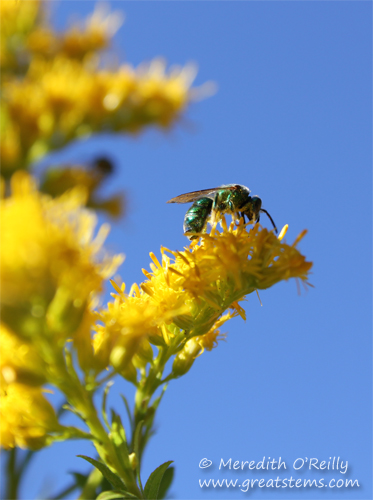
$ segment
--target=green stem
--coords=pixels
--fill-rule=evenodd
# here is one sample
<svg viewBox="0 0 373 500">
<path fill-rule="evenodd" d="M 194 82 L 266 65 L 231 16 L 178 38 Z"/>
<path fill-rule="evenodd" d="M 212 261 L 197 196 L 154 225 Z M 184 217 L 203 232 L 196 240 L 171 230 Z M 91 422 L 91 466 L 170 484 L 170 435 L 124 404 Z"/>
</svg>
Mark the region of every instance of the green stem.
<svg viewBox="0 0 373 500">
<path fill-rule="evenodd" d="M 54 383 L 65 395 L 69 403 L 78 413 L 89 429 L 93 437 L 93 443 L 102 461 L 121 477 L 125 484 L 128 491 L 140 497 L 142 496 L 136 482 L 133 470 L 124 466 L 118 457 L 114 444 L 107 433 L 103 424 L 98 416 L 97 411 L 93 402 L 92 394 L 81 381 L 76 372 L 73 365 L 70 353 L 66 352 L 64 357 L 60 351 L 56 349 L 53 354 L 55 361 L 53 368 Z"/>
<path fill-rule="evenodd" d="M 9 452 L 7 467 L 7 471 L 8 481 L 6 490 L 6 498 L 10 500 L 16 500 L 18 497 L 18 493 L 19 477 L 16 470 L 16 458 L 17 448 L 12 448 Z"/>
<path fill-rule="evenodd" d="M 18 497 L 18 491 L 21 481 L 23 473 L 30 460 L 34 453 L 32 450 L 28 450 L 25 455 L 19 466 L 17 468 L 17 448 L 12 448 L 8 453 L 7 472 L 8 482 L 6 486 L 6 498 L 10 500 L 16 500 Z"/>
<path fill-rule="evenodd" d="M 97 414 L 97 411 L 93 403 L 91 395 L 86 392 L 83 387 L 80 387 L 80 394 L 75 394 L 69 398 L 70 402 L 80 413 L 83 417 L 86 424 L 89 428 L 91 433 L 95 437 L 94 444 L 99 455 L 106 465 L 112 468 L 125 482 L 127 490 L 132 493 L 139 496 L 141 495 L 132 470 L 129 470 L 123 466 L 118 457 L 113 443 L 110 438 Z"/>
<path fill-rule="evenodd" d="M 143 451 L 151 433 L 154 417 L 154 409 L 152 409 L 150 404 L 152 397 L 157 389 L 163 384 L 162 377 L 165 366 L 170 357 L 174 354 L 174 348 L 171 346 L 166 348 L 160 348 L 158 355 L 149 370 L 148 374 L 143 377 L 140 382 L 135 397 L 134 422 L 131 443 L 131 451 L 134 451 L 134 446 L 135 432 L 139 422 L 144 421 L 144 426 L 142 434 L 139 437 L 139 456 L 137 458 L 141 466 L 141 460 Z"/>
<path fill-rule="evenodd" d="M 96 492 L 97 488 L 101 483 L 103 479 L 103 477 L 101 473 L 98 469 L 94 468 L 91 472 L 88 477 L 85 485 L 81 493 L 78 498 L 78 500 L 90 500 L 96 496 Z"/>
<path fill-rule="evenodd" d="M 79 488 L 79 485 L 75 483 L 73 483 L 68 487 L 66 488 L 53 498 L 53 500 L 63 500 L 66 496 L 67 495 L 73 491 Z"/>
</svg>

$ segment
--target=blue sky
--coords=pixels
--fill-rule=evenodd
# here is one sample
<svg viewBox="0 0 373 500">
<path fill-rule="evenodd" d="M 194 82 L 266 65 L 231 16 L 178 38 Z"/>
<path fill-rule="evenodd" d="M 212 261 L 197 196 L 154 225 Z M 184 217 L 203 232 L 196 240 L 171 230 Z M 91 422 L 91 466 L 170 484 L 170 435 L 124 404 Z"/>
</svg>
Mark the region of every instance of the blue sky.
<svg viewBox="0 0 373 500">
<path fill-rule="evenodd" d="M 175 460 L 176 474 L 170 497 L 180 499 L 340 499 L 372 499 L 372 290 L 371 247 L 372 133 L 372 7 L 370 2 L 116 2 L 111 7 L 125 11 L 126 22 L 113 41 L 120 58 L 136 65 L 161 55 L 171 64 L 199 63 L 196 86 L 212 79 L 219 87 L 215 96 L 193 105 L 180 125 L 168 133 L 149 131 L 137 137 L 100 137 L 78 143 L 55 155 L 53 160 L 86 162 L 100 154 L 111 155 L 117 165 L 117 176 L 106 186 L 109 193 L 124 189 L 130 202 L 126 219 L 113 226 L 108 246 L 127 255 L 120 273 L 127 285 L 144 280 L 140 268 L 149 268 L 149 251 L 159 255 L 160 245 L 179 250 L 188 243 L 181 230 L 186 205 L 166 205 L 167 200 L 182 193 L 230 183 L 244 184 L 259 196 L 279 227 L 289 223 L 287 241 L 291 243 L 304 227 L 309 231 L 299 248 L 314 264 L 310 282 L 315 286 L 299 296 L 294 280 L 261 292 L 262 308 L 253 294 L 246 303 L 247 322 L 239 318 L 226 324 L 227 339 L 211 352 L 203 354 L 186 376 L 170 384 L 157 415 L 157 432 L 145 454 L 144 477 L 165 460 Z M 40 453 L 28 472 L 21 498 L 38 497 L 54 484 L 57 490 L 67 482 L 66 470 L 88 470 L 77 453 L 94 454 L 84 442 L 59 444 Z M 247 479 L 275 479 L 278 475 L 283 478 L 305 479 L 358 479 L 360 488 L 255 488 L 245 493 L 238 488 L 200 488 L 199 479 L 238 479 L 238 485 Z M 63 29 L 70 18 L 83 17 L 93 11 L 93 1 L 52 3 L 52 19 L 57 29 Z M 257 461 L 281 458 L 287 465 L 287 471 L 219 470 L 220 460 Z M 327 461 L 335 456 L 348 463 L 348 472 L 292 470 L 293 461 L 302 457 Z M 129 386 L 117 380 L 110 403 L 119 408 L 118 392 L 132 393 Z M 199 469 L 199 461 L 206 457 L 214 464 L 205 470 Z M 269 221 L 262 217 L 263 224 L 270 228 Z"/>
</svg>

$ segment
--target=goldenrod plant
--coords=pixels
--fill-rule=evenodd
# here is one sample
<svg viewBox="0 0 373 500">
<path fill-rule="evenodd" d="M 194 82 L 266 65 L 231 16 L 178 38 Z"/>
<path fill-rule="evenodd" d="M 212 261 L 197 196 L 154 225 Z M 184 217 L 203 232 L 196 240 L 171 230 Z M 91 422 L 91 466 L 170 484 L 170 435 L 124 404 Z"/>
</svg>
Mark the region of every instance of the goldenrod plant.
<svg viewBox="0 0 373 500">
<path fill-rule="evenodd" d="M 223 324 L 238 315 L 245 319 L 245 312 L 240 303 L 248 294 L 271 287 L 279 281 L 295 278 L 306 283 L 312 265 L 296 248 L 305 231 L 290 245 L 284 241 L 286 227 L 277 235 L 261 226 L 221 220 L 221 230 L 214 224 L 211 232 L 194 239 L 182 252 L 162 248 L 160 256 L 150 252 L 151 262 L 143 283 L 134 285 L 127 291 L 123 283 L 111 280 L 112 300 L 102 308 L 99 299 L 104 287 L 123 261 L 123 254 L 112 255 L 105 251 L 104 244 L 109 228 L 105 223 L 98 230 L 95 210 L 104 208 L 109 214 L 119 215 L 121 199 L 109 200 L 101 206 L 94 204 L 94 194 L 105 176 L 100 170 L 88 175 L 79 167 L 55 167 L 37 182 L 32 173 L 32 163 L 75 139 L 104 130 L 125 133 L 138 133 L 150 125 L 171 128 L 199 92 L 190 88 L 194 70 L 188 67 L 167 72 L 163 63 L 158 61 L 136 69 L 127 64 L 115 70 L 102 69 L 99 52 L 109 47 L 110 39 L 119 26 L 119 14 L 95 11 L 85 24 L 74 26 L 64 34 L 56 34 L 47 23 L 43 3 L 36 1 L 1 0 L 2 131 L 1 148 L 2 174 L 1 234 L 1 341 L 0 345 L 1 403 L 1 445 L 8 453 L 6 498 L 15 499 L 26 467 L 37 451 L 58 441 L 82 439 L 92 442 L 97 452 L 96 457 L 81 456 L 94 467 L 87 477 L 80 475 L 57 499 L 78 488 L 80 499 L 164 498 L 172 480 L 171 461 L 155 465 L 154 471 L 146 481 L 141 470 L 143 452 L 153 432 L 154 418 L 168 383 L 185 375 L 204 352 L 215 348 L 224 336 L 220 331 Z M 118 408 L 108 411 L 106 401 L 114 377 L 122 377 L 134 385 L 136 392 L 133 406 L 122 396 L 130 425 L 125 429 Z M 49 391 L 57 391 L 65 397 L 64 410 L 71 410 L 81 423 L 67 427 L 61 423 L 61 409 L 54 408 L 48 398 Z M 18 457 L 18 448 L 30 450 Z M 97 407 L 98 395 L 103 403 Z"/>
</svg>

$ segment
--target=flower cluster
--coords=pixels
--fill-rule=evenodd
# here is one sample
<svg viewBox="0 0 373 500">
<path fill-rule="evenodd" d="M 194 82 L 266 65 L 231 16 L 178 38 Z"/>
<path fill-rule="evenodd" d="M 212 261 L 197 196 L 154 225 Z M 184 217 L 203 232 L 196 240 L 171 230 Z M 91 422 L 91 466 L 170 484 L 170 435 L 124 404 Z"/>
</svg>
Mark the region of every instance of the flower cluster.
<svg viewBox="0 0 373 500">
<path fill-rule="evenodd" d="M 51 149 L 61 147 L 74 138 L 88 135 L 103 130 L 137 132 L 147 125 L 156 124 L 163 127 L 168 127 L 176 120 L 190 101 L 189 87 L 195 71 L 189 66 L 166 73 L 164 63 L 158 60 L 136 70 L 128 65 L 121 66 L 117 71 L 100 70 L 94 62 L 85 63 L 62 56 L 58 56 L 52 60 L 34 59 L 24 79 L 5 81 L 3 87 L 4 103 L 3 107 L 4 131 L 8 130 L 5 140 L 6 148 L 2 160 L 7 168 L 11 169 L 15 162 L 23 160 L 28 163 L 40 157 Z"/>
<path fill-rule="evenodd" d="M 25 447 L 36 450 L 59 439 L 82 438 L 92 440 L 102 462 L 87 458 L 117 490 L 113 494 L 126 498 L 144 498 L 166 488 L 163 479 L 167 463 L 153 471 L 143 490 L 140 479 L 141 458 L 146 444 L 153 432 L 154 416 L 162 396 L 156 392 L 168 382 L 185 374 L 204 351 L 210 351 L 225 337 L 220 328 L 237 315 L 246 318 L 240 303 L 249 293 L 270 287 L 282 280 L 296 278 L 306 283 L 311 265 L 296 247 L 304 232 L 290 245 L 283 241 L 286 228 L 276 237 L 272 231 L 239 223 L 227 226 L 223 217 L 221 233 L 214 224 L 211 233 L 194 240 L 182 252 L 162 248 L 160 260 L 151 252 L 150 271 L 143 270 L 146 280 L 139 285 L 134 284 L 128 292 L 112 280 L 114 300 L 98 310 L 98 296 L 123 260 L 123 255 L 109 256 L 102 247 L 109 229 L 106 223 L 96 232 L 96 215 L 87 208 L 102 209 L 114 216 L 120 214 L 123 201 L 120 195 L 102 199 L 98 193 L 101 183 L 113 172 L 110 162 L 102 158 L 89 166 L 55 165 L 45 174 L 38 192 L 35 179 L 27 172 L 33 161 L 79 137 L 103 131 L 135 133 L 150 125 L 167 128 L 174 124 L 192 100 L 201 95 L 201 89 L 190 89 L 196 70 L 191 66 L 167 70 L 164 62 L 159 59 L 134 69 L 129 63 L 108 71 L 101 63 L 99 53 L 107 48 L 121 21 L 118 13 L 109 14 L 102 6 L 81 26 L 75 25 L 63 34 L 55 33 L 48 24 L 40 0 L 1 0 L 2 27 L 0 38 L 0 61 L 2 73 L 0 112 L 1 123 L 2 201 L 0 212 L 2 239 L 0 251 L 1 278 L 0 369 L 0 445 L 5 448 Z M 98 389 L 118 373 L 136 386 L 133 415 L 125 398 L 131 429 L 128 435 L 114 409 L 109 420 L 106 410 L 106 400 L 111 381 L 104 389 L 101 418 L 95 405 Z M 72 411 L 90 431 L 61 425 L 58 414 L 46 398 L 46 385 L 64 396 L 64 408 Z M 8 463 L 9 476 L 13 481 L 28 461 L 17 464 L 14 449 Z M 102 485 L 91 486 L 92 475 L 85 484 L 90 486 L 90 498 L 99 495 Z M 16 498 L 17 483 L 9 489 L 9 497 Z"/>
<path fill-rule="evenodd" d="M 74 26 L 64 34 L 58 34 L 47 26 L 38 1 L 17 2 L 13 0 L 4 0 L 1 4 L 4 28 L 1 38 L 1 63 L 4 76 L 2 80 L 1 116 L 2 138 L 1 159 L 4 175 L 10 176 L 13 171 L 26 166 L 50 151 L 63 146 L 74 139 L 102 131 L 137 133 L 149 124 L 167 128 L 177 120 L 197 94 L 189 88 L 195 77 L 195 66 L 176 67 L 167 72 L 165 63 L 159 59 L 136 69 L 129 64 L 125 64 L 116 69 L 107 70 L 102 68 L 98 52 L 109 46 L 110 40 L 121 22 L 121 15 L 116 12 L 110 14 L 101 11 L 106 7 L 99 7 L 82 26 Z"/>
<path fill-rule="evenodd" d="M 118 12 L 109 13 L 105 5 L 101 4 L 95 10 L 83 23 L 73 25 L 65 32 L 57 33 L 48 25 L 42 2 L 38 0 L 30 0 L 26 2 L 18 0 L 3 0 L 0 5 L 0 12 L 2 19 L 2 28 L 0 38 L 0 67 L 4 75 L 14 72 L 18 73 L 24 71 L 32 58 L 39 55 L 45 58 L 52 58 L 59 54 L 64 55 L 69 58 L 83 59 L 88 56 L 109 47 L 111 39 L 122 23 L 122 14 Z"/>
<path fill-rule="evenodd" d="M 50 408 L 41 391 L 41 386 L 48 382 L 58 387 L 62 375 L 58 371 L 64 367 L 63 352 L 67 340 L 72 338 L 82 370 L 100 370 L 94 362 L 91 341 L 91 329 L 94 319 L 91 309 L 95 295 L 101 292 L 104 280 L 111 276 L 123 260 L 123 255 L 109 256 L 101 248 L 109 228 L 103 225 L 94 238 L 96 217 L 81 206 L 85 203 L 85 193 L 77 188 L 59 198 L 53 199 L 38 192 L 31 177 L 22 171 L 12 177 L 12 192 L 10 196 L 2 200 L 0 216 L 2 232 L 2 242 L 0 254 L 1 268 L 1 318 L 0 369 L 3 391 L 1 397 L 2 412 L 7 415 L 4 421 L 11 423 L 2 427 L 2 446 L 25 445 L 27 435 L 41 438 L 44 434 L 43 414 L 50 421 L 51 415 Z M 30 392 L 15 405 L 13 401 L 19 393 L 26 394 L 28 387 Z M 44 441 L 37 440 L 37 447 Z M 14 416 L 19 411 L 19 417 Z"/>
<path fill-rule="evenodd" d="M 45 22 L 37 25 L 27 38 L 26 43 L 27 49 L 34 55 L 41 55 L 46 58 L 51 58 L 58 54 L 62 54 L 69 58 L 83 59 L 88 55 L 106 49 L 110 46 L 111 39 L 121 25 L 123 20 L 122 12 L 114 12 L 110 13 L 106 5 L 100 3 L 96 8 L 92 15 L 87 18 L 84 22 L 74 24 L 66 31 L 60 34 L 53 31 Z"/>
<path fill-rule="evenodd" d="M 13 195 L 3 200 L 1 211 L 1 223 L 3 235 L 1 249 L 3 318 L 11 318 L 12 322 L 17 322 L 17 331 L 21 331 L 25 337 L 32 336 L 34 331 L 39 331 L 39 322 L 46 320 L 47 328 L 66 339 L 79 323 L 82 310 L 90 300 L 93 293 L 101 292 L 103 280 L 109 277 L 123 260 L 122 256 L 111 257 L 104 254 L 99 259 L 102 244 L 108 231 L 108 225 L 102 226 L 96 237 L 93 237 L 96 220 L 95 215 L 81 208 L 85 201 L 85 193 L 80 189 L 76 189 L 59 198 L 53 199 L 38 192 L 28 174 L 20 172 L 13 176 L 12 183 Z"/>
<path fill-rule="evenodd" d="M 136 380 L 133 369 L 139 366 L 133 359 L 140 351 L 138 347 L 146 342 L 169 349 L 176 355 L 174 373 L 180 375 L 205 348 L 210 349 L 218 342 L 220 325 L 235 315 L 239 315 L 245 319 L 245 313 L 238 302 L 254 291 L 267 288 L 282 280 L 298 278 L 306 283 L 311 265 L 295 246 L 305 233 L 301 234 L 292 246 L 281 241 L 287 229 L 285 228 L 278 239 L 271 231 L 256 225 L 248 232 L 243 224 L 236 226 L 232 223 L 228 229 L 223 221 L 224 230 L 220 233 L 215 230 L 210 235 L 204 235 L 199 242 L 194 241 L 181 253 L 162 248 L 162 263 L 152 254 L 151 272 L 143 270 L 147 278 L 140 286 L 134 285 L 127 296 L 124 288 L 116 287 L 115 301 L 99 314 L 99 323 L 96 327 L 97 333 L 94 342 L 96 354 L 108 365 L 118 358 L 118 349 L 122 354 L 121 361 L 126 367 L 127 373 L 132 362 L 130 380 Z M 144 362 L 152 362 L 151 356 L 143 355 Z"/>
<path fill-rule="evenodd" d="M 32 387 L 17 383 L 7 384 L 2 380 L 0 394 L 0 417 L 1 421 L 0 436 L 1 446 L 7 449 L 17 447 L 24 448 L 37 449 L 41 448 L 47 444 L 50 438 L 49 434 L 62 430 L 62 426 L 59 425 L 57 417 L 52 406 L 47 400 L 39 387 Z"/>
</svg>

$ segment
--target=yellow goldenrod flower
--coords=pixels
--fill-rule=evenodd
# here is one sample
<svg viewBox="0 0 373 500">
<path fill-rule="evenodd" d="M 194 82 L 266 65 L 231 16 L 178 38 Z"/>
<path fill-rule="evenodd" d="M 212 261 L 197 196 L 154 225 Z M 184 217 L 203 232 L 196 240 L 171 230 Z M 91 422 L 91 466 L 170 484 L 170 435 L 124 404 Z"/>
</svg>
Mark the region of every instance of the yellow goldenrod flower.
<svg viewBox="0 0 373 500">
<path fill-rule="evenodd" d="M 45 363 L 37 349 L 31 343 L 19 338 L 8 328 L 4 324 L 0 324 L 0 372 L 3 379 L 8 384 L 16 382 L 27 385 L 36 386 L 40 386 L 46 382 L 46 367 Z"/>
<path fill-rule="evenodd" d="M 0 433 L 0 443 L 3 448 L 7 449 L 15 447 L 38 449 L 48 444 L 49 440 L 49 433 L 57 432 L 61 429 L 53 408 L 43 395 L 41 389 L 31 387 L 17 383 L 7 384 L 2 381 L 0 395 L 0 418 L 1 422 Z"/>
<path fill-rule="evenodd" d="M 94 52 L 104 49 L 108 47 L 111 39 L 122 24 L 123 16 L 119 11 L 110 13 L 109 14 L 107 6 L 103 4 L 99 4 L 95 9 L 92 15 L 88 17 L 82 26 L 77 25 L 70 28 L 67 32 L 62 35 L 60 43 L 60 51 L 70 57 L 83 58 L 87 53 Z"/>
<path fill-rule="evenodd" d="M 36 26 L 35 28 L 26 39 L 26 48 L 34 55 L 41 55 L 47 58 L 53 57 L 59 54 L 72 58 L 82 59 L 89 54 L 99 51 L 108 47 L 111 39 L 121 25 L 124 16 L 119 12 L 108 13 L 107 6 L 102 4 L 97 6 L 92 15 L 88 17 L 84 23 L 73 25 L 65 32 L 61 34 L 55 33 L 50 27 L 45 24 Z"/>
<path fill-rule="evenodd" d="M 189 90 L 194 70 L 186 68 L 172 71 L 167 76 L 164 64 L 158 61 L 136 70 L 127 65 L 120 67 L 118 71 L 112 72 L 97 69 L 97 64 L 90 62 L 86 63 L 58 56 L 51 60 L 33 58 L 24 80 L 6 80 L 3 85 L 3 99 L 6 104 L 10 121 L 16 123 L 19 128 L 19 140 L 25 155 L 25 162 L 31 162 L 49 150 L 63 145 L 74 137 L 88 135 L 105 127 L 114 131 L 137 132 L 147 125 L 156 125 L 167 127 L 176 120 L 192 99 Z"/>
<path fill-rule="evenodd" d="M 2 319 L 16 334 L 30 338 L 43 334 L 65 339 L 76 331 L 93 294 L 102 291 L 103 280 L 112 275 L 123 260 L 121 255 L 113 257 L 105 255 L 100 249 L 108 231 L 108 225 L 102 226 L 96 237 L 93 237 L 96 220 L 95 215 L 80 207 L 85 203 L 85 194 L 80 190 L 76 189 L 56 199 L 41 194 L 36 190 L 30 175 L 19 171 L 12 178 L 12 195 L 2 201 L 1 212 L 2 244 L 0 253 L 2 273 L 1 277 L 2 297 Z"/>
<path fill-rule="evenodd" d="M 200 243 L 193 243 L 183 252 L 169 252 L 174 256 L 175 262 L 169 269 L 174 271 L 170 282 L 172 287 L 179 287 L 189 292 L 196 298 L 203 298 L 213 307 L 222 308 L 249 293 L 258 289 L 265 289 L 282 280 L 297 277 L 306 282 L 312 263 L 308 262 L 293 245 L 289 245 L 279 240 L 273 232 L 256 225 L 248 232 L 243 226 L 236 227 L 232 224 L 230 228 L 218 233 L 203 236 Z"/>
<path fill-rule="evenodd" d="M 9 178 L 14 171 L 19 168 L 22 154 L 21 149 L 19 128 L 17 124 L 11 120 L 5 106 L 1 104 L 0 109 L 0 135 L 1 139 L 0 156 L 1 172 L 4 177 Z"/>
<path fill-rule="evenodd" d="M 189 371 L 195 360 L 199 355 L 201 353 L 202 349 L 199 343 L 193 338 L 186 342 L 182 350 L 175 356 L 172 367 L 172 372 L 175 377 L 179 377 L 185 374 Z"/>
<path fill-rule="evenodd" d="M 107 308 L 99 314 L 100 325 L 96 326 L 97 334 L 94 341 L 96 356 L 102 360 L 103 366 L 111 364 L 116 368 L 141 367 L 135 360 L 140 351 L 140 344 L 147 340 L 159 347 L 168 348 L 177 355 L 174 361 L 173 374 L 179 376 L 189 370 L 195 359 L 204 349 L 211 350 L 222 337 L 219 328 L 231 318 L 238 315 L 245 319 L 245 313 L 238 302 L 254 291 L 267 288 L 280 281 L 295 277 L 306 282 L 312 263 L 307 261 L 295 247 L 305 232 L 301 233 L 293 245 L 289 245 L 275 236 L 273 232 L 256 225 L 248 232 L 242 224 L 237 227 L 233 224 L 228 228 L 223 220 L 223 231 L 205 235 L 199 241 L 193 241 L 182 253 L 163 249 L 161 262 L 152 254 L 151 272 L 143 270 L 147 280 L 139 286 L 133 286 L 129 295 L 124 294 L 124 288 L 113 284 L 116 290 L 115 301 L 108 304 Z M 151 353 L 145 362 L 151 362 Z M 283 239 L 285 230 L 280 234 Z"/>
<path fill-rule="evenodd" d="M 160 326 L 168 317 L 163 315 L 161 310 L 152 303 L 146 294 L 139 292 L 138 296 L 131 297 L 125 296 L 118 296 L 114 302 L 110 302 L 105 310 L 100 311 L 98 315 L 99 324 L 95 326 L 96 333 L 93 343 L 97 361 L 102 363 L 103 368 L 111 364 L 118 372 L 122 372 L 132 361 L 135 354 L 146 361 L 152 359 L 149 349 L 151 349 L 144 340 L 154 337 L 162 338 Z"/>
<path fill-rule="evenodd" d="M 225 322 L 238 315 L 236 311 L 237 310 L 233 310 L 220 317 L 214 324 L 212 328 L 205 334 L 199 337 L 198 336 L 193 339 L 201 346 L 202 352 L 205 348 L 209 351 L 218 346 L 218 340 L 225 340 L 225 334 L 220 334 L 220 328 Z"/>
<path fill-rule="evenodd" d="M 305 259 L 296 248 L 279 240 L 273 233 L 256 225 L 248 233 L 244 226 L 231 226 L 222 232 L 203 236 L 199 243 L 193 242 L 182 253 L 162 249 L 162 265 L 157 261 L 152 267 L 152 273 L 145 272 L 148 278 L 140 287 L 148 293 L 154 303 L 167 310 L 167 304 L 176 307 L 184 304 L 184 311 L 180 316 L 174 315 L 173 322 L 193 336 L 203 335 L 210 330 L 224 311 L 231 308 L 244 318 L 244 312 L 237 302 L 253 291 L 267 288 L 282 280 L 297 277 L 305 282 L 312 264 Z"/>
<path fill-rule="evenodd" d="M 1 0 L 0 5 L 0 13 L 2 24 L 0 39 L 0 62 L 2 71 L 16 71 L 21 68 L 25 69 L 33 56 L 41 56 L 47 58 L 51 58 L 59 54 L 72 58 L 82 59 L 86 56 L 108 47 L 111 39 L 122 23 L 123 17 L 120 12 L 109 13 L 106 5 L 99 5 L 92 14 L 80 25 L 75 25 L 62 34 L 54 32 L 47 22 L 43 7 L 43 3 L 37 0 Z"/>
<path fill-rule="evenodd" d="M 53 57 L 57 52 L 59 48 L 60 42 L 57 34 L 50 28 L 47 26 L 43 25 L 41 26 L 36 26 L 29 35 L 25 41 L 25 47 L 33 56 L 37 55 L 47 57 Z"/>
<path fill-rule="evenodd" d="M 24 51 L 24 47 L 27 37 L 33 29 L 38 19 L 40 3 L 38 0 L 29 0 L 25 1 L 15 0 L 1 0 L 0 5 L 1 30 L 0 33 L 0 65 L 2 72 L 7 71 L 12 71 L 17 69 L 24 64 L 25 55 Z"/>
<path fill-rule="evenodd" d="M 90 168 L 78 165 L 76 166 L 68 166 L 50 167 L 46 173 L 40 188 L 41 191 L 54 197 L 59 196 L 76 186 L 83 186 L 87 191 L 88 196 L 87 203 L 87 207 L 104 211 L 114 218 L 123 215 L 123 208 L 125 204 L 124 199 L 124 195 L 118 194 L 102 200 L 97 196 L 97 192 L 101 186 L 106 177 L 106 173 L 101 171 L 100 168 L 95 165 Z"/>
<path fill-rule="evenodd" d="M 193 364 L 196 358 L 202 354 L 205 348 L 210 351 L 211 350 L 218 345 L 218 340 L 225 340 L 225 335 L 220 333 L 219 328 L 227 321 L 237 315 L 237 311 L 229 312 L 217 320 L 211 329 L 206 334 L 192 338 L 186 342 L 181 351 L 176 355 L 173 363 L 172 372 L 177 377 L 186 374 Z"/>
<path fill-rule="evenodd" d="M 190 89 L 196 73 L 195 67 L 190 65 L 172 68 L 167 73 L 165 62 L 157 59 L 136 69 L 126 64 L 113 71 L 103 70 L 97 52 L 109 46 L 110 40 L 122 22 L 122 16 L 119 12 L 108 13 L 106 6 L 99 6 L 82 26 L 75 25 L 64 34 L 57 34 L 47 25 L 41 2 L 32 0 L 25 1 L 3 0 L 1 4 L 2 26 L 0 45 L 1 66 L 4 76 L 1 83 L 2 119 L 2 169 L 8 173 L 26 166 L 52 150 L 63 146 L 75 138 L 90 135 L 101 130 L 131 133 L 137 133 L 150 124 L 167 128 L 177 120 L 190 102 L 207 95 L 204 89 Z M 111 212 L 118 211 L 118 198 L 105 205 Z"/>
</svg>

